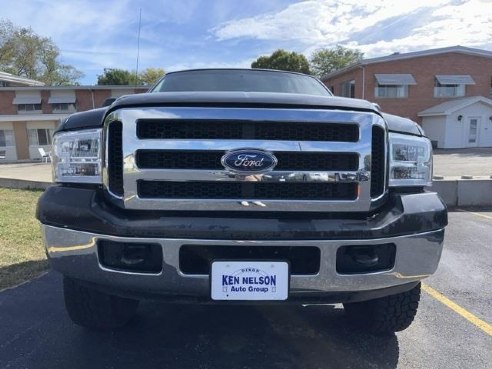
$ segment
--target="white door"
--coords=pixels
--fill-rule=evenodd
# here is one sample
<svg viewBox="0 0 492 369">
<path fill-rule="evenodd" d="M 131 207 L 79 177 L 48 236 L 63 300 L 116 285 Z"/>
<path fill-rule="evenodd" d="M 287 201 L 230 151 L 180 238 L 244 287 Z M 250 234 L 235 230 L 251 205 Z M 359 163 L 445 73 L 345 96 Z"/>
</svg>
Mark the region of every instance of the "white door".
<svg viewBox="0 0 492 369">
<path fill-rule="evenodd" d="M 489 113 L 481 123 L 481 127 L 479 135 L 479 146 L 482 147 L 492 147 L 492 119 L 488 117 L 491 115 Z"/>
<path fill-rule="evenodd" d="M 465 147 L 477 147 L 478 145 L 479 137 L 480 121 L 480 117 L 469 117 L 468 120 L 465 131 Z"/>
</svg>

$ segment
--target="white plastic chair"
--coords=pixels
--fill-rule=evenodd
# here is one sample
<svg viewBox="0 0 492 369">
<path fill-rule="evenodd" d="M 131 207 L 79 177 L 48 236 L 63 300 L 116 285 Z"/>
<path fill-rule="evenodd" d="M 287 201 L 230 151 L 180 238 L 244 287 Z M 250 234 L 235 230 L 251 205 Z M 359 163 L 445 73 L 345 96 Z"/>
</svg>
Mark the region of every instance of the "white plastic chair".
<svg viewBox="0 0 492 369">
<path fill-rule="evenodd" d="M 50 158 L 50 152 L 48 153 L 47 154 L 43 147 L 42 149 L 41 146 L 38 150 L 42 160 L 42 162 L 46 162 L 47 163 Z"/>
</svg>

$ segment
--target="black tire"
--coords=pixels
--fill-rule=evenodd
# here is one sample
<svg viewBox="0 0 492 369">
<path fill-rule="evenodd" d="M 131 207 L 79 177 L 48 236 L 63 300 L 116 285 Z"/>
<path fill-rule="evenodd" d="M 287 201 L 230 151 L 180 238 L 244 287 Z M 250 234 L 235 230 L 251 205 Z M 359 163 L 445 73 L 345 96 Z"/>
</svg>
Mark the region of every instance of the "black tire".
<svg viewBox="0 0 492 369">
<path fill-rule="evenodd" d="M 376 335 L 385 335 L 404 330 L 411 325 L 417 312 L 420 299 L 421 287 L 420 283 L 409 291 L 372 300 L 360 302 L 344 304 L 345 314 L 363 330 Z"/>
<path fill-rule="evenodd" d="M 99 330 L 112 329 L 124 326 L 134 315 L 138 306 L 139 301 L 106 294 L 85 286 L 72 279 L 65 277 L 63 281 L 65 305 L 68 313 L 72 321 L 79 325 L 90 329 Z"/>
</svg>

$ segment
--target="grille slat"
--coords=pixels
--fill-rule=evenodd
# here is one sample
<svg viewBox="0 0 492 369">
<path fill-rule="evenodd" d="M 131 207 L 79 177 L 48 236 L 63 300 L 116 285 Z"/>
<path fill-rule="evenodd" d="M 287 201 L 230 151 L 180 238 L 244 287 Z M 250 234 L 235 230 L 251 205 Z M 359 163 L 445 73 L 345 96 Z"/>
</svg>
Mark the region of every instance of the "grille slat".
<svg viewBox="0 0 492 369">
<path fill-rule="evenodd" d="M 142 169 L 172 169 L 223 170 L 224 168 L 221 163 L 221 157 L 226 153 L 223 151 L 175 151 L 153 150 L 138 150 L 136 158 L 137 166 Z M 341 170 L 354 171 L 358 169 L 358 153 L 337 153 L 315 152 L 273 152 L 279 161 L 274 170 L 278 171 L 328 171 Z"/>
<path fill-rule="evenodd" d="M 234 121 L 181 120 L 148 119 L 138 119 L 137 124 L 137 138 L 142 139 L 246 139 L 300 141 L 323 141 L 346 142 L 357 142 L 359 138 L 359 125 L 349 123 L 345 124 L 337 123 L 324 124 L 304 122 L 268 122 Z"/>
<path fill-rule="evenodd" d="M 355 200 L 357 196 L 357 183 L 284 183 L 230 182 L 182 182 L 160 181 L 151 181 L 137 180 L 138 194 L 140 198 L 192 199 L 226 199 L 249 200 L 253 199 L 266 200 Z"/>
</svg>

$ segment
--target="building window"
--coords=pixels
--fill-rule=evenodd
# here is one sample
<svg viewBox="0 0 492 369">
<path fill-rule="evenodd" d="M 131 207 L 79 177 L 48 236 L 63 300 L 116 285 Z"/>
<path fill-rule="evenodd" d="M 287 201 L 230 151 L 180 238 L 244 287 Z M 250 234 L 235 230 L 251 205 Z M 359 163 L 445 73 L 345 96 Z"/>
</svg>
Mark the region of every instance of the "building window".
<svg viewBox="0 0 492 369">
<path fill-rule="evenodd" d="M 460 97 L 465 96 L 465 85 L 463 84 L 441 84 L 436 78 L 435 82 L 434 91 L 434 97 Z"/>
<path fill-rule="evenodd" d="M 52 107 L 53 113 L 67 113 L 74 112 L 76 111 L 76 107 L 74 103 L 51 103 Z"/>
<path fill-rule="evenodd" d="M 49 129 L 29 129 L 28 131 L 29 141 L 29 145 L 32 146 L 40 146 L 51 145 L 53 132 L 55 130 Z"/>
<path fill-rule="evenodd" d="M 375 74 L 374 76 L 376 81 L 375 90 L 375 97 L 380 98 L 404 98 L 408 97 L 408 85 L 416 85 L 416 81 L 412 74 L 404 73 L 398 73 L 396 74 Z"/>
<path fill-rule="evenodd" d="M 16 91 L 15 96 L 12 102 L 12 104 L 17 106 L 17 112 L 20 114 L 26 114 L 41 113 L 42 107 L 42 100 L 40 91 L 31 90 Z"/>
<path fill-rule="evenodd" d="M 14 138 L 13 131 L 11 130 L 0 130 L 0 147 L 15 146 L 14 142 Z"/>
<path fill-rule="evenodd" d="M 48 100 L 48 104 L 50 104 L 52 108 L 52 113 L 72 113 L 76 111 L 76 97 L 75 90 L 68 90 L 62 89 L 64 90 L 53 90 L 50 92 L 50 96 Z"/>
<path fill-rule="evenodd" d="M 41 111 L 41 104 L 18 104 L 17 107 L 18 112 L 28 113 L 31 112 L 37 112 Z"/>
<path fill-rule="evenodd" d="M 354 98 L 355 96 L 355 80 L 349 80 L 351 81 L 347 81 L 340 84 L 340 89 L 341 91 L 340 96 L 345 97 Z"/>
<path fill-rule="evenodd" d="M 379 98 L 404 98 L 408 97 L 408 85 L 383 85 L 377 84 L 375 90 L 375 96 Z"/>
<path fill-rule="evenodd" d="M 466 85 L 475 85 L 473 78 L 469 75 L 435 75 L 434 93 L 434 97 L 442 97 L 446 98 L 453 97 L 460 97 L 465 96 L 466 92 Z"/>
</svg>

